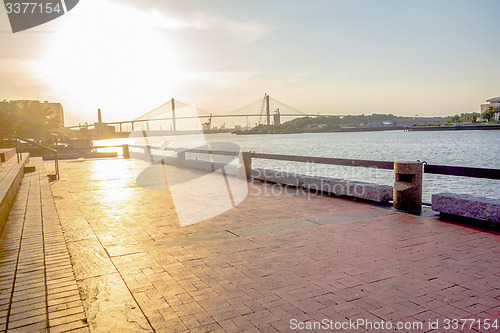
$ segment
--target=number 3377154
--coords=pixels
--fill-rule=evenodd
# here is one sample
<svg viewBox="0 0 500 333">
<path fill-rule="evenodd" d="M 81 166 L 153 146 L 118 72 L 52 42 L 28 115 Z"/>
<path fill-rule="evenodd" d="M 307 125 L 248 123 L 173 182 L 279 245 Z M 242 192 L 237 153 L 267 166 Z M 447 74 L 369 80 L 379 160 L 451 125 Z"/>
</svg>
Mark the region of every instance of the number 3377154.
<svg viewBox="0 0 500 333">
<path fill-rule="evenodd" d="M 8 14 L 14 13 L 15 14 L 33 14 L 38 13 L 42 14 L 61 13 L 63 10 L 59 2 L 53 3 L 47 3 L 25 2 L 17 2 L 11 3 L 7 2 L 5 5 Z"/>
</svg>

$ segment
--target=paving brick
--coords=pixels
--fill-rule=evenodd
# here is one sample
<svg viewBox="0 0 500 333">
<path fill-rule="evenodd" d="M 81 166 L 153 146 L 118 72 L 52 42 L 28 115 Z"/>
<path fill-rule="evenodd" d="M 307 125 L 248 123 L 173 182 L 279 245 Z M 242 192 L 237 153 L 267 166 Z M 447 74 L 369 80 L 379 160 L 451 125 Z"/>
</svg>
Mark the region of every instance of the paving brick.
<svg viewBox="0 0 500 333">
<path fill-rule="evenodd" d="M 24 312 L 28 312 L 43 308 L 45 310 L 46 306 L 45 300 L 42 300 L 42 301 L 20 305 L 15 303 L 12 303 L 11 311 L 11 315 L 13 315 Z"/>
<path fill-rule="evenodd" d="M 12 328 L 9 326 L 8 332 L 42 332 L 47 331 L 47 325 L 45 321 L 39 321 L 41 322 L 36 322 L 27 324 L 23 326 Z"/>
<path fill-rule="evenodd" d="M 74 289 L 70 290 L 62 291 L 54 293 L 49 293 L 47 296 L 48 301 L 54 301 L 61 298 L 66 298 L 74 296 L 79 296 L 78 290 Z"/>
<path fill-rule="evenodd" d="M 58 311 L 49 312 L 49 320 L 53 320 L 53 319 L 76 314 L 84 313 L 84 309 L 82 305 L 79 305 L 79 306 L 66 309 Z"/>
<path fill-rule="evenodd" d="M 60 325 L 77 321 L 86 321 L 86 317 L 84 313 L 82 312 L 78 312 L 78 313 L 67 315 L 65 316 L 49 318 L 49 322 L 51 326 L 56 326 Z"/>
<path fill-rule="evenodd" d="M 43 316 L 46 315 L 46 309 L 44 308 L 38 308 L 40 309 L 28 310 L 30 311 L 21 312 L 14 314 L 11 313 L 10 318 L 9 316 L 9 321 L 13 322 L 14 321 L 26 319 L 39 316 Z"/>
<path fill-rule="evenodd" d="M 12 307 L 21 307 L 28 306 L 32 304 L 40 303 L 41 302 L 45 302 L 45 296 L 41 296 L 37 297 L 24 299 L 18 301 L 12 302 Z"/>
<path fill-rule="evenodd" d="M 47 287 L 48 293 L 50 295 L 59 293 L 63 292 L 79 290 L 77 285 L 76 282 L 72 281 L 68 281 L 67 283 L 63 283 L 56 285 L 52 285 Z"/>
<path fill-rule="evenodd" d="M 80 320 L 72 322 L 63 324 L 56 326 L 54 326 L 50 328 L 50 332 L 58 333 L 61 332 L 82 333 L 85 332 L 90 332 L 87 323 L 83 322 Z"/>
<path fill-rule="evenodd" d="M 48 306 L 50 307 L 58 305 L 76 301 L 81 301 L 81 299 L 79 295 L 70 295 L 70 296 L 52 299 L 47 302 Z"/>
<path fill-rule="evenodd" d="M 39 325 L 43 325 L 43 328 L 47 326 L 46 318 L 47 319 L 45 314 L 41 314 L 43 315 L 38 315 L 27 318 L 24 318 L 19 320 L 13 321 L 9 321 L 8 327 L 9 329 L 13 329 L 22 327 L 36 323 L 39 323 Z"/>
</svg>

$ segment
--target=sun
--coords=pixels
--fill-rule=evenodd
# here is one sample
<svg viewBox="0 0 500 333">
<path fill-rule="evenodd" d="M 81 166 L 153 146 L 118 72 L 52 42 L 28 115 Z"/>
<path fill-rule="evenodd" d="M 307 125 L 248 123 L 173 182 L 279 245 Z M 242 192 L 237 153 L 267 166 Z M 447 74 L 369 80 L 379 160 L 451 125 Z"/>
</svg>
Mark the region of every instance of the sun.
<svg viewBox="0 0 500 333">
<path fill-rule="evenodd" d="M 160 104 L 172 97 L 172 90 L 182 74 L 173 51 L 166 39 L 155 26 L 158 21 L 158 15 L 139 10 L 134 7 L 103 0 L 88 0 L 80 2 L 78 6 L 68 14 L 54 38 L 43 61 L 44 76 L 50 80 L 51 85 L 63 94 L 68 94 L 94 115 L 96 108 L 102 108 L 111 119 L 126 120 L 145 112 L 149 106 Z"/>
</svg>

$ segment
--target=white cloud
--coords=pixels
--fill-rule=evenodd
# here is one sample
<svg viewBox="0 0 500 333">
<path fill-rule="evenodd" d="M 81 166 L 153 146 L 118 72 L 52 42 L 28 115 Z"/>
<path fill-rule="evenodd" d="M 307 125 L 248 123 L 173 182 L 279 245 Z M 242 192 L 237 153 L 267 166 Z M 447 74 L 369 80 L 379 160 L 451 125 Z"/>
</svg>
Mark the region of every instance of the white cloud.
<svg viewBox="0 0 500 333">
<path fill-rule="evenodd" d="M 156 10 L 152 10 L 148 12 L 149 21 L 156 27 L 167 29 L 179 30 L 184 29 L 207 30 L 222 30 L 233 36 L 236 40 L 242 43 L 249 43 L 255 40 L 264 34 L 267 29 L 265 25 L 261 23 L 251 22 L 241 22 L 233 20 L 211 13 L 203 12 L 186 16 L 168 16 Z"/>
</svg>

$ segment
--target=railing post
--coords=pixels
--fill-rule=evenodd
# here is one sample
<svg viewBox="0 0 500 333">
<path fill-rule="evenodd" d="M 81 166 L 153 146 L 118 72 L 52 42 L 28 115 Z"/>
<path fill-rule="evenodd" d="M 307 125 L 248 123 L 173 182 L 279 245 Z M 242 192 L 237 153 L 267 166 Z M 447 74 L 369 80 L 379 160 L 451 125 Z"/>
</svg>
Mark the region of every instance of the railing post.
<svg viewBox="0 0 500 333">
<path fill-rule="evenodd" d="M 16 138 L 16 149 L 17 161 L 19 164 L 22 159 L 22 154 L 20 150 L 20 144 L 19 139 Z"/>
<path fill-rule="evenodd" d="M 58 150 L 54 151 L 55 167 L 56 176 L 56 180 L 59 180 L 60 178 L 59 170 L 58 159 L 58 155 L 57 151 Z"/>
<path fill-rule="evenodd" d="M 238 169 L 244 171 L 242 175 L 239 171 L 238 173 L 238 177 L 242 178 L 246 178 L 248 180 L 252 179 L 251 178 L 251 169 L 252 171 L 251 162 L 252 153 L 250 152 L 241 152 L 242 160 L 242 168 Z"/>
<path fill-rule="evenodd" d="M 123 158 L 126 159 L 130 159 L 130 154 L 129 145 L 127 144 L 125 144 L 121 147 L 123 147 Z"/>
</svg>

